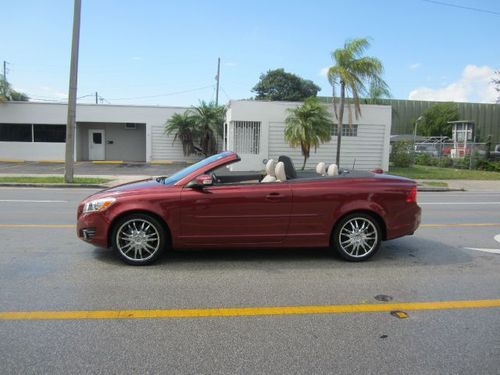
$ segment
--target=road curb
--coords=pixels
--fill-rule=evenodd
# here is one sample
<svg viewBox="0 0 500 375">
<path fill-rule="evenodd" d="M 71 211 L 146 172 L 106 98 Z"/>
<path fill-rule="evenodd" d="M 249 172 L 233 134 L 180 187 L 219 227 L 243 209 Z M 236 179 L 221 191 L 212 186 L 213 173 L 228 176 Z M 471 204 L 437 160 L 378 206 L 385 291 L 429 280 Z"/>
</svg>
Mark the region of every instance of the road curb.
<svg viewBox="0 0 500 375">
<path fill-rule="evenodd" d="M 47 183 L 0 183 L 0 187 L 28 187 L 51 188 L 91 188 L 106 189 L 111 187 L 106 185 L 92 184 L 73 184 L 53 183 L 55 184 Z"/>
</svg>

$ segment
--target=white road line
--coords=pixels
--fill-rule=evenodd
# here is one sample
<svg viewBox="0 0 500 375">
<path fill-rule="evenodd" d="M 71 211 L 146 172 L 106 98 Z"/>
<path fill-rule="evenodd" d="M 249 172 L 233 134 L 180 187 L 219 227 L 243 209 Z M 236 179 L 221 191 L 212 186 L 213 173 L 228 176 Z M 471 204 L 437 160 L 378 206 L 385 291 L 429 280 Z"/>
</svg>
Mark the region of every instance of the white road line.
<svg viewBox="0 0 500 375">
<path fill-rule="evenodd" d="M 429 204 L 438 205 L 493 205 L 500 204 L 500 202 L 418 202 L 419 205 L 431 205 Z"/>
<path fill-rule="evenodd" d="M 68 203 L 68 201 L 58 200 L 0 200 L 1 203 Z"/>
<path fill-rule="evenodd" d="M 495 249 L 479 248 L 475 248 L 465 247 L 464 249 L 472 250 L 477 251 L 488 252 L 486 253 L 500 254 L 500 249 Z"/>
</svg>

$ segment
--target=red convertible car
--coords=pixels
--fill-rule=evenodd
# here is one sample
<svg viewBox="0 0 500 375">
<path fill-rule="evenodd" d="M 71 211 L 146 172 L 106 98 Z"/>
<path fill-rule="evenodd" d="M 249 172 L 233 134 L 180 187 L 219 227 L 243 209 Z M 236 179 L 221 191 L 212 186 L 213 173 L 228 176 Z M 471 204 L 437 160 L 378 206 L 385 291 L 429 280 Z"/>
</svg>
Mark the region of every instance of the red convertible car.
<svg viewBox="0 0 500 375">
<path fill-rule="evenodd" d="M 339 172 L 333 167 L 316 174 L 296 171 L 290 158 L 282 155 L 275 167 L 271 160 L 266 167 L 268 174 L 252 172 L 232 172 L 226 167 L 241 160 L 236 153 L 227 151 L 211 156 L 168 177 L 159 177 L 118 186 L 97 193 L 83 200 L 78 207 L 77 235 L 83 240 L 99 247 L 112 247 L 124 262 L 134 265 L 145 265 L 156 261 L 166 249 L 190 248 L 293 247 L 330 247 L 346 260 L 359 261 L 368 259 L 378 251 L 381 241 L 414 233 L 420 222 L 421 210 L 416 201 L 416 183 L 409 179 L 378 173 L 343 170 Z"/>
</svg>

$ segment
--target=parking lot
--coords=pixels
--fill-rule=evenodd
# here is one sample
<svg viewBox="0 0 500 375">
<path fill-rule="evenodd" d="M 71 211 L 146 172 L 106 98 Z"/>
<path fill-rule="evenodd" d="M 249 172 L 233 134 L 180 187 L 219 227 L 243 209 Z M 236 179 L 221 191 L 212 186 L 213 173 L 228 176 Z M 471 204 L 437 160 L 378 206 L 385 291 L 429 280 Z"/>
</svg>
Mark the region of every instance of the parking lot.
<svg viewBox="0 0 500 375">
<path fill-rule="evenodd" d="M 500 367 L 500 198 L 500 192 L 419 193 L 419 201 L 423 210 L 423 223 L 415 235 L 382 243 L 382 249 L 371 261 L 357 264 L 343 261 L 325 249 L 261 250 L 195 250 L 171 252 L 156 265 L 148 267 L 133 267 L 123 264 L 108 250 L 95 248 L 78 240 L 75 235 L 76 206 L 80 200 L 95 191 L 80 189 L 0 188 L 0 368 L 2 373 L 263 373 L 287 373 L 350 374 L 355 373 L 498 374 Z"/>
</svg>

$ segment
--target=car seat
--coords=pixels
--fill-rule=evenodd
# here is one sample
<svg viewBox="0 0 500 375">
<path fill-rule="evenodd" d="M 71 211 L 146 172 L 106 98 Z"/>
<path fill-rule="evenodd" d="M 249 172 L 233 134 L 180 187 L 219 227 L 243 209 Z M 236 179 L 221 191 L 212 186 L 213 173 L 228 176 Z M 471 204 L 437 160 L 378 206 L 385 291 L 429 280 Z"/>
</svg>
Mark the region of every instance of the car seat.
<svg viewBox="0 0 500 375">
<path fill-rule="evenodd" d="M 278 182 L 282 182 L 287 180 L 287 178 L 285 170 L 285 164 L 282 162 L 278 162 L 276 166 L 275 171 L 276 178 Z"/>
<path fill-rule="evenodd" d="M 330 164 L 328 167 L 327 171 L 327 175 L 330 176 L 334 176 L 339 174 L 338 168 L 337 164 Z"/>
<path fill-rule="evenodd" d="M 275 173 L 276 163 L 273 159 L 269 159 L 267 163 L 266 164 L 266 176 L 260 181 L 263 183 L 276 182 L 276 175 Z"/>
<path fill-rule="evenodd" d="M 293 162 L 290 157 L 283 155 L 281 155 L 278 160 L 278 162 L 283 162 L 284 164 L 285 172 L 287 180 L 288 179 L 293 179 L 297 178 L 297 175 Z"/>
<path fill-rule="evenodd" d="M 322 176 L 325 176 L 326 174 L 326 170 L 325 166 L 326 166 L 324 162 L 319 162 L 316 167 L 316 173 Z"/>
</svg>

